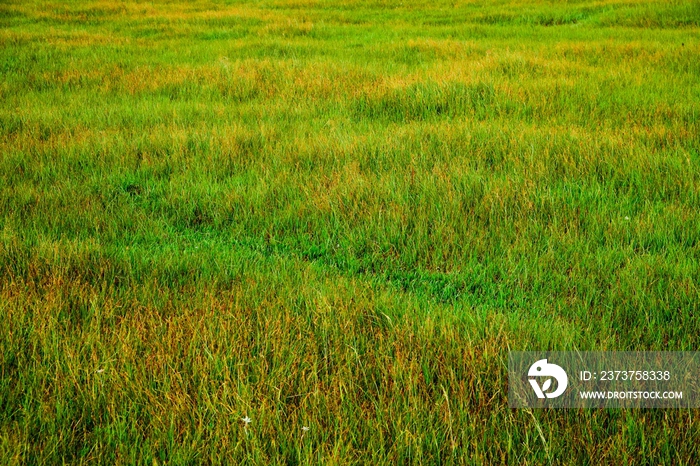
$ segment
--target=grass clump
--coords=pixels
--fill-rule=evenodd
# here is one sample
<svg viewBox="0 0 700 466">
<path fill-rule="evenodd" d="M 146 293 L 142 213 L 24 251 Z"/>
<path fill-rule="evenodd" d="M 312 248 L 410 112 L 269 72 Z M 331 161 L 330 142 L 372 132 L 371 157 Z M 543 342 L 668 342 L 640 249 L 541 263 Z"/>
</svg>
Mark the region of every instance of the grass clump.
<svg viewBox="0 0 700 466">
<path fill-rule="evenodd" d="M 483 83 L 477 83 L 473 85 L 466 85 L 462 83 L 449 83 L 440 85 L 436 83 L 417 83 L 398 89 L 391 89 L 380 95 L 372 94 L 359 97 L 356 101 L 353 108 L 355 117 L 359 119 L 371 119 L 384 120 L 388 122 L 400 122 L 421 121 L 436 118 L 474 118 L 483 119 L 496 113 L 491 107 L 494 101 L 495 90 L 490 85 Z"/>
</svg>

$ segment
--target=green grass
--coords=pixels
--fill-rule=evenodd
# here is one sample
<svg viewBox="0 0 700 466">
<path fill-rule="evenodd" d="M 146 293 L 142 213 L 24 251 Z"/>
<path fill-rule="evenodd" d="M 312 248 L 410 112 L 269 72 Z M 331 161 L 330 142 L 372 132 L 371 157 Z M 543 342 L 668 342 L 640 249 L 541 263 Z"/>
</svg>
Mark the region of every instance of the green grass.
<svg viewBox="0 0 700 466">
<path fill-rule="evenodd" d="M 700 459 L 698 410 L 510 410 L 507 401 L 508 350 L 697 350 L 700 344 L 700 5 L 696 1 L 462 2 L 286 0 L 253 2 L 6 2 L 0 11 L 0 464 L 696 464 Z"/>
</svg>

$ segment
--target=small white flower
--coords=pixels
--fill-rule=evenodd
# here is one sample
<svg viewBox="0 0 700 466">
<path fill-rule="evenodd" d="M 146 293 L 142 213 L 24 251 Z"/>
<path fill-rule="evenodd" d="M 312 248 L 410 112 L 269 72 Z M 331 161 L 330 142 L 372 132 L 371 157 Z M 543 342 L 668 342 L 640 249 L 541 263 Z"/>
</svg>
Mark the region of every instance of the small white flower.
<svg viewBox="0 0 700 466">
<path fill-rule="evenodd" d="M 245 423 L 245 427 L 246 427 L 253 421 L 247 416 L 244 417 L 240 419 Z"/>
<path fill-rule="evenodd" d="M 302 431 L 307 432 L 310 430 L 310 427 L 306 426 L 303 426 L 302 429 Z"/>
<path fill-rule="evenodd" d="M 629 216 L 625 216 L 625 220 L 630 220 L 630 217 Z"/>
</svg>

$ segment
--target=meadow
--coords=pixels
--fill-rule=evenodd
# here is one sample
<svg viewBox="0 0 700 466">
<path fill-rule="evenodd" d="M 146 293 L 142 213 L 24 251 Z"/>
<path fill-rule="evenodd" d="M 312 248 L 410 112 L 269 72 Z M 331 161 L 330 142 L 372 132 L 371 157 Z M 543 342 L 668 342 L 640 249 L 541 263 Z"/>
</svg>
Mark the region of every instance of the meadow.
<svg viewBox="0 0 700 466">
<path fill-rule="evenodd" d="M 700 338 L 700 4 L 696 1 L 614 0 L 549 1 L 299 0 L 226 1 L 2 1 L 0 15 L 0 464 L 288 464 L 699 464 L 699 410 L 517 410 L 508 408 L 508 350 L 699 350 Z"/>
</svg>

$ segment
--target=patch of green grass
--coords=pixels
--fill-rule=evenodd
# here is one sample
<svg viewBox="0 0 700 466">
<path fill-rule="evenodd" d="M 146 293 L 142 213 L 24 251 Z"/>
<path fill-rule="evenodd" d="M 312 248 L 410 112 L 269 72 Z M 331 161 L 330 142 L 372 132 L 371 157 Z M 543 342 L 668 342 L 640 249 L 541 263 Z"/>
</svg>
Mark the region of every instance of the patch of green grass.
<svg viewBox="0 0 700 466">
<path fill-rule="evenodd" d="M 509 350 L 697 350 L 699 340 L 700 213 L 700 12 L 696 2 L 423 2 L 286 0 L 257 2 L 5 2 L 0 8 L 0 335 L 0 463 L 5 464 L 492 464 L 697 463 L 700 429 L 695 410 L 526 411 L 508 409 L 506 361 Z"/>
</svg>

